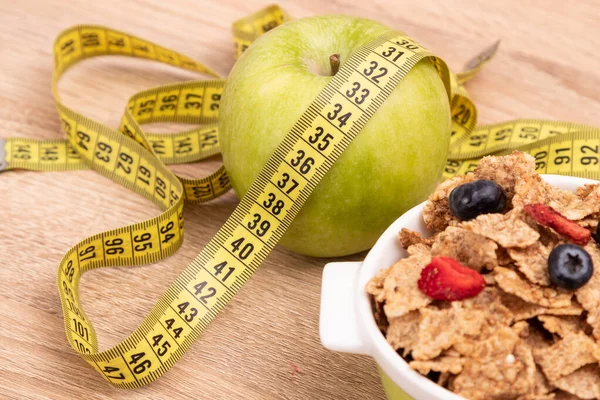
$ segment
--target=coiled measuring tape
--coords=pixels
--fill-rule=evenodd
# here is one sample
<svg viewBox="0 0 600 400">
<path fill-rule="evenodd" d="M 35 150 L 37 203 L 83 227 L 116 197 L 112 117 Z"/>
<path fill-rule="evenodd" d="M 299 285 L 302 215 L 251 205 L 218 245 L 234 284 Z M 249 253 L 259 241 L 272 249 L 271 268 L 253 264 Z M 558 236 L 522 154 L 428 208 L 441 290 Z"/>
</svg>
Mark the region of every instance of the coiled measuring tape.
<svg viewBox="0 0 600 400">
<path fill-rule="evenodd" d="M 51 171 L 90 168 L 155 202 L 163 211 L 159 216 L 137 224 L 101 233 L 86 239 L 71 248 L 60 262 L 57 279 L 68 341 L 74 349 L 111 384 L 124 388 L 135 388 L 154 381 L 174 364 L 259 266 L 282 236 L 320 180 L 407 73 L 418 62 L 432 62 L 446 87 L 452 111 L 451 151 L 444 175 L 451 176 L 471 170 L 482 155 L 523 149 L 536 155 L 538 169 L 544 172 L 584 176 L 596 179 L 600 176 L 598 161 L 600 131 L 596 128 L 576 124 L 531 120 L 521 120 L 476 128 L 477 112 L 463 85 L 493 57 L 498 44 L 487 49 L 467 64 L 466 72 L 454 76 L 443 61 L 402 33 L 390 32 L 363 45 L 341 68 L 298 120 L 274 153 L 231 216 L 196 258 L 162 296 L 141 324 L 126 340 L 106 351 L 99 351 L 95 332 L 79 301 L 78 285 L 82 274 L 94 268 L 147 264 L 171 255 L 180 247 L 183 239 L 183 202 L 206 202 L 220 196 L 231 187 L 223 165 L 201 180 L 177 177 L 165 164 L 196 162 L 219 152 L 217 121 L 223 80 L 201 81 L 163 86 L 136 94 L 129 101 L 118 131 L 98 123 L 66 107 L 59 99 L 57 81 L 65 70 L 86 58 L 115 54 L 149 59 L 219 78 L 215 71 L 183 55 L 131 35 L 99 26 L 77 26 L 60 34 L 54 45 L 55 67 L 51 88 L 67 140 L 42 141 L 23 138 L 0 139 L 0 170 L 21 169 Z M 255 38 L 284 22 L 288 17 L 275 5 L 234 24 L 235 56 L 239 56 Z M 199 128 L 168 135 L 144 133 L 140 125 L 158 121 L 200 124 Z M 315 146 L 312 134 L 317 126 L 327 126 L 333 137 L 326 149 Z M 358 104 L 349 93 L 354 81 L 373 88 L 368 98 Z M 374 63 L 385 67 L 387 74 L 376 81 L 367 72 Z"/>
</svg>

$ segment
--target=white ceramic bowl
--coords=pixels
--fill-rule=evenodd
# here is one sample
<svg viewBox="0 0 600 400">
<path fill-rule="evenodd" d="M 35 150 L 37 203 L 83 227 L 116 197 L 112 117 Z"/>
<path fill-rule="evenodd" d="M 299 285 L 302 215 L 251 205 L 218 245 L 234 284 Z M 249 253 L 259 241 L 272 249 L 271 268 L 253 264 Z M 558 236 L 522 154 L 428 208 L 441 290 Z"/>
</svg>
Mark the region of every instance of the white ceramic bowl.
<svg viewBox="0 0 600 400">
<path fill-rule="evenodd" d="M 404 227 L 426 235 L 430 235 L 422 220 L 423 202 L 404 214 L 391 225 L 378 240 L 363 262 L 330 263 L 325 266 L 323 275 L 320 316 L 320 336 L 323 346 L 331 350 L 350 353 L 368 355 L 374 358 L 382 371 L 382 381 L 389 400 L 421 399 L 426 400 L 463 400 L 465 399 L 443 388 L 411 369 L 401 356 L 395 352 L 377 327 L 372 311 L 369 297 L 365 289 L 366 283 L 383 268 L 387 268 L 398 260 L 408 255 L 399 243 L 398 232 Z M 574 191 L 578 187 L 586 183 L 597 183 L 588 179 L 554 175 L 542 175 L 547 182 L 562 189 Z"/>
</svg>

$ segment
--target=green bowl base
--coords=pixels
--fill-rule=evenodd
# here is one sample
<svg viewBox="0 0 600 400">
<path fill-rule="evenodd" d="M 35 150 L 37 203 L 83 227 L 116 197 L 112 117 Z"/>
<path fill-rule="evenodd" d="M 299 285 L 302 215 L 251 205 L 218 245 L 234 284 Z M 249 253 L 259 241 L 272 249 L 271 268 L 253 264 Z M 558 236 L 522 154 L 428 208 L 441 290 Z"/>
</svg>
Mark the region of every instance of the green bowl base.
<svg viewBox="0 0 600 400">
<path fill-rule="evenodd" d="M 396 385 L 390 377 L 379 367 L 379 371 L 381 378 L 382 383 L 387 400 L 415 400 L 403 391 L 400 387 Z"/>
</svg>

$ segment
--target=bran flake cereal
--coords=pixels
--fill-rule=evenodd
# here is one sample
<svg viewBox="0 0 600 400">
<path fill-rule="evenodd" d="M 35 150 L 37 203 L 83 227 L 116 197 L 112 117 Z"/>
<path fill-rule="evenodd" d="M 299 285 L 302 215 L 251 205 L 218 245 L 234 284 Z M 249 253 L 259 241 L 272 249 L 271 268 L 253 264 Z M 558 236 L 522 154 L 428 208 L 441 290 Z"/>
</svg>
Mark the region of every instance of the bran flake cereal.
<svg viewBox="0 0 600 400">
<path fill-rule="evenodd" d="M 596 363 L 591 365 L 588 365 L 554 382 L 555 386 L 568 393 L 575 395 L 574 399 L 596 399 L 600 398 L 600 368 Z"/>
<path fill-rule="evenodd" d="M 539 233 L 533 229 L 526 223 L 520 219 L 515 218 L 518 214 L 513 214 L 512 211 L 506 214 L 485 214 L 478 216 L 475 220 L 464 222 L 461 225 L 466 229 L 486 237 L 494 241 L 504 248 L 518 247 L 522 248 L 530 246 L 536 243 L 540 237 Z"/>
<path fill-rule="evenodd" d="M 508 254 L 515 263 L 521 273 L 527 277 L 530 281 L 539 285 L 546 286 L 550 286 L 550 280 L 547 268 L 547 260 L 550 253 L 551 249 L 539 242 L 525 248 L 511 248 L 507 249 Z"/>
<path fill-rule="evenodd" d="M 531 350 L 510 328 L 504 327 L 497 332 L 497 334 L 483 342 L 478 353 L 479 357 L 470 359 L 465 365 L 462 372 L 451 381 L 450 389 L 467 399 L 514 398 L 532 391 L 534 387 L 535 365 Z M 510 355 L 514 357 L 506 357 Z"/>
<path fill-rule="evenodd" d="M 414 245 L 420 244 L 424 244 L 428 246 L 432 245 L 435 239 L 433 236 L 425 238 L 420 233 L 404 228 L 399 232 L 399 238 L 401 246 L 406 249 Z"/>
<path fill-rule="evenodd" d="M 527 177 L 519 181 L 515 189 L 516 193 L 513 203 L 516 206 L 523 206 L 527 204 L 543 203 L 553 208 L 568 219 L 576 221 L 584 218 L 600 211 L 600 185 L 586 185 L 587 187 L 578 194 L 559 189 L 543 181 L 538 175 Z"/>
<path fill-rule="evenodd" d="M 409 363 L 410 367 L 414 369 L 424 375 L 428 375 L 431 371 L 442 372 L 448 372 L 455 375 L 460 373 L 463 369 L 466 359 L 459 357 L 447 356 L 425 361 L 412 361 Z"/>
<path fill-rule="evenodd" d="M 390 319 L 386 337 L 387 341 L 395 350 L 399 349 L 403 349 L 406 356 L 412 349 L 417 340 L 417 335 L 419 331 L 419 325 L 421 316 L 420 311 L 416 310 L 408 313 L 402 316 L 393 318 Z"/>
<path fill-rule="evenodd" d="M 432 256 L 439 256 L 452 257 L 467 266 L 478 271 L 483 269 L 490 270 L 494 268 L 498 263 L 496 253 L 498 246 L 495 242 L 482 236 L 459 227 L 448 227 L 445 231 L 440 233 L 436 238 L 432 245 Z"/>
<path fill-rule="evenodd" d="M 571 306 L 562 308 L 549 308 L 528 302 L 518 297 L 502 291 L 501 294 L 502 303 L 512 311 L 515 321 L 520 321 L 529 319 L 541 315 L 559 315 L 564 316 L 581 315 L 584 310 L 578 303 L 572 302 Z"/>
<path fill-rule="evenodd" d="M 595 268 L 592 277 L 588 283 L 574 292 L 577 299 L 588 313 L 587 322 L 593 327 L 593 334 L 596 339 L 600 341 L 600 251 L 595 243 L 592 240 L 585 248 L 592 258 Z"/>
<path fill-rule="evenodd" d="M 562 308 L 571 306 L 572 293 L 551 287 L 541 287 L 523 278 L 514 270 L 503 267 L 498 267 L 493 270 L 496 283 L 503 290 L 507 293 L 515 295 L 519 297 L 527 302 L 550 308 Z"/>
<path fill-rule="evenodd" d="M 554 395 L 550 393 L 554 388 L 548 381 L 544 374 L 540 369 L 541 368 L 537 367 L 534 376 L 534 386 L 533 393 L 528 396 L 533 396 L 532 398 L 537 398 L 535 396 L 539 396 L 539 398 L 542 398 L 550 396 L 554 397 Z M 526 394 L 524 398 L 528 398 Z"/>
<path fill-rule="evenodd" d="M 474 309 L 469 313 L 459 306 L 453 304 L 450 309 L 436 310 L 438 309 L 428 307 L 420 310 L 421 316 L 417 338 L 417 342 L 413 348 L 412 355 L 415 360 L 429 360 L 438 356 L 445 350 L 449 348 L 461 340 L 466 336 L 474 336 L 479 334 L 485 321 L 485 313 Z"/>
<path fill-rule="evenodd" d="M 587 334 L 592 332 L 588 324 L 580 318 L 576 316 L 567 316 L 557 317 L 550 315 L 539 315 L 537 318 L 542 324 L 547 331 L 558 335 L 559 337 L 564 338 L 570 334 L 575 334 L 579 332 L 583 332 Z"/>
<path fill-rule="evenodd" d="M 431 260 L 431 250 L 427 247 L 423 245 L 415 245 L 407 249 L 410 255 L 408 258 L 402 259 L 392 266 L 387 275 L 383 281 L 382 290 L 379 294 L 384 303 L 384 312 L 388 318 L 399 317 L 413 310 L 419 309 L 428 305 L 432 300 L 418 289 L 417 282 L 420 277 L 420 272 Z"/>
<path fill-rule="evenodd" d="M 546 349 L 541 350 L 535 349 L 533 353 L 535 360 L 551 383 L 563 376 L 568 375 L 583 366 L 598 362 L 592 354 L 596 346 L 595 341 L 585 334 L 581 333 L 571 333 L 562 339 L 557 341 L 554 345 Z"/>
<path fill-rule="evenodd" d="M 541 225 L 522 210 L 529 204 L 542 203 L 554 208 L 565 217 L 590 230 L 595 230 L 600 218 L 600 184 L 584 185 L 574 193 L 558 189 L 544 182 L 535 171 L 535 160 L 527 154 L 516 152 L 506 157 L 484 157 L 474 172 L 442 182 L 426 202 L 422 218 L 432 234 L 429 238 L 404 228 L 399 234 L 399 241 L 410 255 L 371 278 L 366 289 L 372 296 L 374 314 L 379 327 L 394 350 L 407 359 L 410 367 L 464 398 L 472 400 L 563 400 L 600 399 L 600 246 L 593 240 L 583 248 L 589 253 L 595 268 L 590 280 L 577 290 L 567 290 L 553 285 L 548 270 L 548 256 L 556 246 L 570 242 L 552 229 Z M 453 301 L 434 300 L 418 288 L 421 271 L 437 256 L 451 258 L 481 274 L 486 284 L 485 288 L 475 296 Z M 448 198 L 453 188 L 480 179 L 492 180 L 504 189 L 508 203 L 502 213 L 482 214 L 469 221 L 462 221 L 451 213 Z M 447 285 L 462 285 L 446 270 Z"/>
</svg>

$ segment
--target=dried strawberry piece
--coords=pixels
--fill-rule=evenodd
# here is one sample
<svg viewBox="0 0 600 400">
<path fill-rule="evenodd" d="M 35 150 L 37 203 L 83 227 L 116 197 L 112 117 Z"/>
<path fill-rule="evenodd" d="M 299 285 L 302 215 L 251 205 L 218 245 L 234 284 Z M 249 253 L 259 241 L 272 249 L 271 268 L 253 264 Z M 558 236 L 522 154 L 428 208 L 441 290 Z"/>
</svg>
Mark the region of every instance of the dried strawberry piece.
<svg viewBox="0 0 600 400">
<path fill-rule="evenodd" d="M 524 206 L 524 211 L 536 220 L 541 225 L 552 228 L 561 235 L 569 239 L 572 243 L 584 246 L 588 243 L 591 237 L 591 232 L 587 229 L 581 226 L 575 222 L 568 219 L 555 210 L 551 207 L 544 204 L 537 203 Z"/>
<path fill-rule="evenodd" d="M 460 264 L 457 260 L 449 257 L 434 257 L 431 262 L 422 270 L 418 285 L 419 289 L 428 296 L 437 300 L 442 300 L 453 301 L 473 297 L 480 293 L 485 288 L 485 281 L 482 275 L 476 271 Z"/>
</svg>

